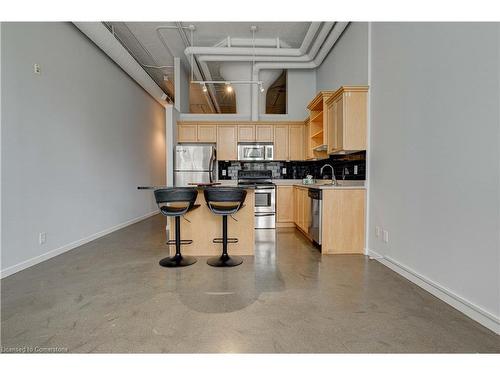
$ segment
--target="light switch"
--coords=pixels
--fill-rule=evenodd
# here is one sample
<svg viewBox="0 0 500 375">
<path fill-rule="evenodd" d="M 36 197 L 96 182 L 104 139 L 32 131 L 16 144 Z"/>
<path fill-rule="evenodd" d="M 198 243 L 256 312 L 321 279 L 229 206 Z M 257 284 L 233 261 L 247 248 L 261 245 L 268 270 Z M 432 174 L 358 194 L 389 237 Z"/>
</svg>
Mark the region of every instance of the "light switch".
<svg viewBox="0 0 500 375">
<path fill-rule="evenodd" d="M 390 242 L 389 241 L 389 235 L 387 230 L 384 230 L 383 233 L 383 241 L 386 243 Z"/>
</svg>

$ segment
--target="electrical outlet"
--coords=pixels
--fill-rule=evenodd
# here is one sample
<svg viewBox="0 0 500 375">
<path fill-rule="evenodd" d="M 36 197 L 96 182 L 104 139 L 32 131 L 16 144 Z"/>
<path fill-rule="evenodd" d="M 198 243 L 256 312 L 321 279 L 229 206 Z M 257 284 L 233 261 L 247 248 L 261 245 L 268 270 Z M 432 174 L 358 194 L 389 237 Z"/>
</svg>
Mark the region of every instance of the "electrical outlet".
<svg viewBox="0 0 500 375">
<path fill-rule="evenodd" d="M 33 68 L 34 73 L 39 75 L 40 73 L 41 75 L 41 68 L 39 64 L 35 64 L 34 63 Z"/>
<path fill-rule="evenodd" d="M 358 166 L 356 165 L 354 165 L 354 175 L 357 175 L 358 173 Z"/>
<path fill-rule="evenodd" d="M 286 174 L 287 172 L 285 171 L 287 171 L 286 167 L 283 167 L 282 170 L 282 174 Z"/>
<path fill-rule="evenodd" d="M 389 234 L 387 230 L 383 230 L 383 241 L 386 243 L 390 242 L 389 241 Z"/>
<path fill-rule="evenodd" d="M 45 244 L 46 240 L 46 236 L 47 236 L 46 232 L 40 232 L 39 235 L 39 244 L 41 245 Z"/>
<path fill-rule="evenodd" d="M 376 226 L 375 229 L 375 233 L 377 238 L 381 237 L 380 236 L 381 229 L 380 226 Z"/>
<path fill-rule="evenodd" d="M 227 170 L 223 169 L 222 172 L 222 176 L 227 176 Z"/>
</svg>

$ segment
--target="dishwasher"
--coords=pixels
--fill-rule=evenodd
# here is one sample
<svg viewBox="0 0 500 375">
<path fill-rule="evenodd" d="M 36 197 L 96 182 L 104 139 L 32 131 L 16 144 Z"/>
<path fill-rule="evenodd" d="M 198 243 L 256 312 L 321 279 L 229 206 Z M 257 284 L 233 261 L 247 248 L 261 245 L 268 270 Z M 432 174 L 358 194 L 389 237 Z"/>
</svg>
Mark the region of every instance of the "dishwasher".
<svg viewBox="0 0 500 375">
<path fill-rule="evenodd" d="M 321 221 L 322 213 L 322 192 L 320 189 L 310 188 L 308 190 L 308 196 L 311 200 L 310 209 L 310 216 L 311 220 L 308 229 L 308 233 L 313 240 L 315 244 L 321 246 L 322 230 L 322 225 Z"/>
</svg>

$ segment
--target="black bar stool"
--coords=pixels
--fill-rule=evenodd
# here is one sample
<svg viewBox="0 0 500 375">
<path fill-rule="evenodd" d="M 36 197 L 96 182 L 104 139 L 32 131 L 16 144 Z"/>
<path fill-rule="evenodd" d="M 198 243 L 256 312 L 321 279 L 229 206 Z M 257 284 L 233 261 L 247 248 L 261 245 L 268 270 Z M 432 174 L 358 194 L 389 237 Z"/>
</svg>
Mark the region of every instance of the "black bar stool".
<svg viewBox="0 0 500 375">
<path fill-rule="evenodd" d="M 161 213 L 165 216 L 170 217 L 175 217 L 175 240 L 167 240 L 167 245 L 171 245 L 175 244 L 176 250 L 175 256 L 162 259 L 159 264 L 164 267 L 182 267 L 191 265 L 196 263 L 197 259 L 191 256 L 183 256 L 181 253 L 181 245 L 191 244 L 193 240 L 181 240 L 180 231 L 180 217 L 192 210 L 201 206 L 194 204 L 198 194 L 198 190 L 191 188 L 167 188 L 163 189 L 159 189 L 154 191 L 155 198 Z"/>
<path fill-rule="evenodd" d="M 204 192 L 204 197 L 211 212 L 216 215 L 222 216 L 223 231 L 223 237 L 213 239 L 214 243 L 223 243 L 223 251 L 221 256 L 208 259 L 207 264 L 216 267 L 230 267 L 240 265 L 244 260 L 240 257 L 229 257 L 227 249 L 228 243 L 238 243 L 238 238 L 228 238 L 227 229 L 227 216 L 234 214 L 242 208 L 247 194 L 246 190 L 238 188 L 207 188 Z"/>
</svg>

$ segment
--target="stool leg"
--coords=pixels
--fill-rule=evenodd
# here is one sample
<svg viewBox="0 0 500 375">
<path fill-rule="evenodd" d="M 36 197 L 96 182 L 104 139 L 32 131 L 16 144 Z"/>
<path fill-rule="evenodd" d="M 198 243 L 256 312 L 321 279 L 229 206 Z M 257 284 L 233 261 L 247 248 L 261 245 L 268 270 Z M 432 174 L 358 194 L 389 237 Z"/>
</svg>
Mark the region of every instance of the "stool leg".
<svg viewBox="0 0 500 375">
<path fill-rule="evenodd" d="M 180 224 L 180 216 L 175 216 L 175 244 L 176 252 L 175 256 L 171 257 L 163 258 L 165 259 L 160 260 L 159 264 L 164 267 L 181 267 L 188 266 L 193 264 L 197 261 L 195 257 L 189 256 L 182 256 L 181 251 L 181 247 Z"/>
<path fill-rule="evenodd" d="M 233 257 L 229 257 L 227 249 L 228 242 L 227 225 L 227 215 L 223 215 L 222 218 L 223 226 L 222 230 L 223 238 L 223 251 L 221 257 L 213 257 L 208 259 L 206 264 L 216 267 L 231 267 L 239 265 L 243 262 L 243 258 L 235 256 Z"/>
</svg>

